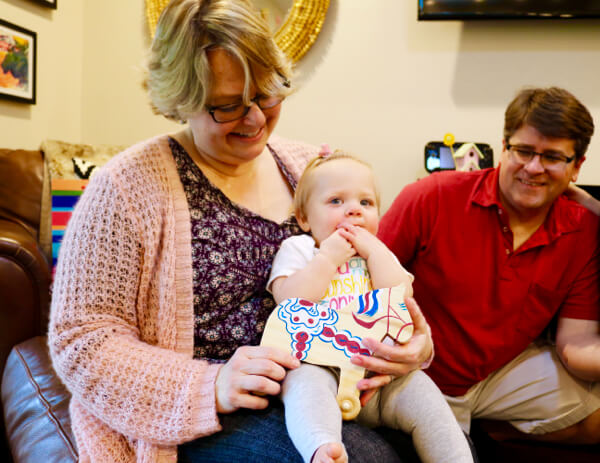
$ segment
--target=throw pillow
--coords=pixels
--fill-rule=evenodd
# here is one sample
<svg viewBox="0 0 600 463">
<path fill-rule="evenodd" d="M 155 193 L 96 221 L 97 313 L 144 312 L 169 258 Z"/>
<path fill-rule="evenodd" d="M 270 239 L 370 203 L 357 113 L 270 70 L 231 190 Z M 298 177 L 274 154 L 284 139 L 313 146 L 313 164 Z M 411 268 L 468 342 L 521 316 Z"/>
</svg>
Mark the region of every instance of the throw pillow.
<svg viewBox="0 0 600 463">
<path fill-rule="evenodd" d="M 105 164 L 115 155 L 126 148 L 126 145 L 99 145 L 77 144 L 54 140 L 45 140 L 41 146 L 45 159 L 45 168 L 43 186 L 40 225 L 40 245 L 51 263 L 53 273 L 63 233 L 71 213 L 86 184 L 97 169 Z M 67 180 L 72 183 L 60 183 Z"/>
</svg>

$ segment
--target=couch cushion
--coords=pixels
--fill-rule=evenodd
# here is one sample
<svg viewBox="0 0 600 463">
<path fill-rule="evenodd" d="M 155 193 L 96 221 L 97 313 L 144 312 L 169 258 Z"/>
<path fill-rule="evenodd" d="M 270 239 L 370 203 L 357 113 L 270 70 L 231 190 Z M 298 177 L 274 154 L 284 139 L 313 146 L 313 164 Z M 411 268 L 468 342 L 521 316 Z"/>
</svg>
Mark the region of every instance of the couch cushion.
<svg viewBox="0 0 600 463">
<path fill-rule="evenodd" d="M 92 167 L 99 167 L 105 164 L 116 154 L 124 149 L 126 145 L 96 145 L 69 143 L 68 142 L 53 140 L 44 140 L 41 146 L 42 151 L 44 152 L 51 179 L 74 179 L 89 178 L 89 174 L 93 172 Z"/>
<path fill-rule="evenodd" d="M 4 218 L 18 223 L 29 231 L 34 238 L 38 239 L 38 233 L 40 222 L 40 204 L 42 196 L 43 161 L 41 152 L 24 150 L 0 149 L 0 218 Z"/>
<path fill-rule="evenodd" d="M 41 145 L 45 160 L 45 167 L 42 198 L 41 204 L 40 245 L 49 260 L 53 260 L 52 267 L 56 264 L 55 260 L 62 236 L 55 231 L 64 230 L 65 223 L 58 224 L 52 222 L 53 199 L 53 181 L 62 180 L 76 181 L 82 179 L 88 179 L 97 169 L 105 164 L 116 154 L 124 149 L 126 145 L 95 145 L 71 143 L 57 140 L 44 140 Z"/>
<path fill-rule="evenodd" d="M 21 463 L 39 462 L 50 463 L 77 462 L 77 453 L 75 443 L 71 430 L 68 407 L 70 395 L 53 370 L 46 343 L 46 337 L 35 337 L 15 346 L 8 358 L 2 380 L 2 400 L 7 437 L 15 461 Z"/>
</svg>

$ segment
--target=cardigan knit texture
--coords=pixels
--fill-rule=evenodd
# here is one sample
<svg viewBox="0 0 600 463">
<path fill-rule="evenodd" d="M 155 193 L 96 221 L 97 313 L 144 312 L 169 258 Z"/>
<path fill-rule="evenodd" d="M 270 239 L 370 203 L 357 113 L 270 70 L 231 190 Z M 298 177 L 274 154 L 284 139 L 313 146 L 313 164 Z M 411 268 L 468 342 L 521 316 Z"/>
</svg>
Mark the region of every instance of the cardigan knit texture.
<svg viewBox="0 0 600 463">
<path fill-rule="evenodd" d="M 81 462 L 176 462 L 177 445 L 221 430 L 216 410 L 215 379 L 221 366 L 193 358 L 194 346 L 193 282 L 191 248 L 191 220 L 187 202 L 166 135 L 160 136 L 131 147 L 113 159 L 94 176 L 77 204 L 62 243 L 54 282 L 48 341 L 54 368 L 71 393 L 70 413 Z M 273 136 L 268 143 L 295 178 L 299 177 L 309 159 L 317 155 L 319 148 Z"/>
</svg>

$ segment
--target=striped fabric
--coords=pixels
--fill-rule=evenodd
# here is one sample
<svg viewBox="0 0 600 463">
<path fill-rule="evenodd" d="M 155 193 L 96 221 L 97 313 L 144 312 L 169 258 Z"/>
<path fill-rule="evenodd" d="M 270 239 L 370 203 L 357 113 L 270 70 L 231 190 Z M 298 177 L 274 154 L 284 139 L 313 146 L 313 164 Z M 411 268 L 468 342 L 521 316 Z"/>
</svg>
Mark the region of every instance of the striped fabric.
<svg viewBox="0 0 600 463">
<path fill-rule="evenodd" d="M 53 179 L 51 183 L 51 195 L 52 203 L 51 212 L 52 250 L 52 275 L 54 275 L 57 260 L 60 247 L 66 227 L 76 203 L 78 201 L 89 181 L 90 180 L 72 179 Z"/>
</svg>

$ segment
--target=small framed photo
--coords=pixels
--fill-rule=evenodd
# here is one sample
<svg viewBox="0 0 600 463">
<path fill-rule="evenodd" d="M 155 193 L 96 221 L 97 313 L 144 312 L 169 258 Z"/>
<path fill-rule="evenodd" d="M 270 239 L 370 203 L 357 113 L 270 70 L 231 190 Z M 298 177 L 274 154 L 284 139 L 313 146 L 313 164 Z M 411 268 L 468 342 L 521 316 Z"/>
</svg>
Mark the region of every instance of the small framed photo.
<svg viewBox="0 0 600 463">
<path fill-rule="evenodd" d="M 32 0 L 35 2 L 50 8 L 56 9 L 57 7 L 57 0 Z"/>
<path fill-rule="evenodd" d="M 37 34 L 34 32 L 0 19 L 0 98 L 4 98 L 32 104 L 36 103 L 36 68 Z"/>
</svg>

